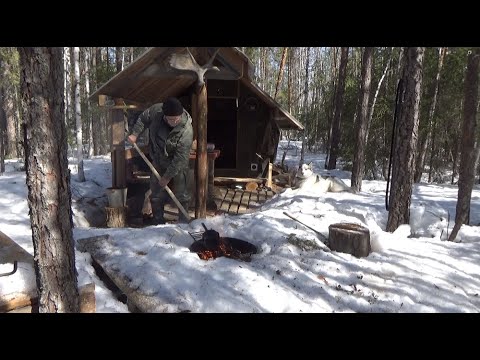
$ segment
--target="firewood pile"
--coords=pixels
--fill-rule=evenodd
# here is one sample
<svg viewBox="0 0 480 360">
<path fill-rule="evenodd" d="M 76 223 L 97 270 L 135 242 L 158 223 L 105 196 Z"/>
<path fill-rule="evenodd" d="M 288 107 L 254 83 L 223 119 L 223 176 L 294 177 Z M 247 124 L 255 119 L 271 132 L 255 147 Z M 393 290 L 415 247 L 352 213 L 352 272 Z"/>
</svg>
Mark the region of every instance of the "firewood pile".
<svg viewBox="0 0 480 360">
<path fill-rule="evenodd" d="M 252 244 L 246 241 L 228 237 L 220 237 L 219 233 L 212 229 L 207 229 L 205 225 L 202 224 L 205 229 L 205 232 L 189 233 L 195 241 L 189 248 L 191 252 L 196 252 L 202 260 L 206 260 L 215 259 L 222 256 L 243 261 L 250 262 L 251 260 L 251 255 L 257 253 L 256 247 Z"/>
<path fill-rule="evenodd" d="M 273 164 L 272 173 L 272 182 L 276 185 L 282 187 L 290 187 L 292 186 L 292 182 L 295 176 L 295 171 L 291 169 L 287 168 L 289 167 L 285 165 L 282 166 L 278 164 Z"/>
</svg>

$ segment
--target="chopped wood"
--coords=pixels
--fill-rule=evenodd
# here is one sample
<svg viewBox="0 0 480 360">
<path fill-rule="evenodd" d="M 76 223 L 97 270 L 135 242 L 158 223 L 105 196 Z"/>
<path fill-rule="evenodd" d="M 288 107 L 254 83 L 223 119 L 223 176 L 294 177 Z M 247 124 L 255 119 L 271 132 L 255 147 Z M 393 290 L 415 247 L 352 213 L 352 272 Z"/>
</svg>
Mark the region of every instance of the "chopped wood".
<svg viewBox="0 0 480 360">
<path fill-rule="evenodd" d="M 258 183 L 257 182 L 249 181 L 251 182 L 247 182 L 247 184 L 245 186 L 245 190 L 248 191 L 256 191 L 258 187 Z"/>
</svg>

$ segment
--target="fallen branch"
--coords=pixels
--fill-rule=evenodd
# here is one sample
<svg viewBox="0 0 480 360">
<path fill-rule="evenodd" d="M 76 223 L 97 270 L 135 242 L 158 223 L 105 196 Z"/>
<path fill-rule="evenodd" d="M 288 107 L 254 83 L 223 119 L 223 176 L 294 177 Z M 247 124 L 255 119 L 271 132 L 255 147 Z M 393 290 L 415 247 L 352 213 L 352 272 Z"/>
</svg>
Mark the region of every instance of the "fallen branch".
<svg viewBox="0 0 480 360">
<path fill-rule="evenodd" d="M 294 220 L 298 222 L 303 225 L 309 229 L 313 231 L 325 242 L 329 241 L 328 240 L 328 238 L 322 234 L 322 233 L 307 225 L 302 222 L 287 212 L 285 211 L 282 213 Z"/>
</svg>

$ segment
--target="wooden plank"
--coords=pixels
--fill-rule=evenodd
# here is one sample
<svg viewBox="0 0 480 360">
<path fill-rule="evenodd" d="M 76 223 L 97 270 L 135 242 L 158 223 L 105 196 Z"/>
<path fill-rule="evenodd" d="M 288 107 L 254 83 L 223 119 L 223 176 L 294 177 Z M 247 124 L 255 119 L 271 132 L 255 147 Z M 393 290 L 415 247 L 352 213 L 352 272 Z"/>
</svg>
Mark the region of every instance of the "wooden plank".
<svg viewBox="0 0 480 360">
<path fill-rule="evenodd" d="M 266 186 L 270 188 L 272 187 L 272 164 L 270 161 L 268 164 L 267 177 L 267 179 Z"/>
<path fill-rule="evenodd" d="M 239 207 L 238 208 L 238 213 L 241 214 L 246 213 L 250 210 L 248 208 L 250 196 L 251 196 L 251 191 L 244 191 L 241 198 Z"/>
<path fill-rule="evenodd" d="M 136 105 L 116 105 L 108 107 L 108 109 L 137 109 L 140 107 Z"/>
<path fill-rule="evenodd" d="M 13 260 L 17 260 L 19 262 L 33 263 L 33 256 L 19 245 L 15 242 L 9 237 L 7 235 L 0 231 L 0 264 L 5 263 L 13 262 Z"/>
<path fill-rule="evenodd" d="M 275 192 L 271 190 L 266 190 L 266 196 L 267 200 L 271 199 L 275 194 Z"/>
<path fill-rule="evenodd" d="M 255 182 L 261 184 L 262 184 L 268 179 L 264 178 L 249 178 L 229 177 L 214 177 L 214 183 L 218 184 L 219 185 L 223 185 L 237 183 L 242 183 Z"/>
<path fill-rule="evenodd" d="M 225 212 L 228 213 L 230 208 L 231 202 L 234 196 L 235 192 L 233 189 L 227 189 L 227 191 L 221 205 L 220 210 Z"/>
<path fill-rule="evenodd" d="M 230 205 L 229 213 L 234 214 L 238 214 L 239 209 L 241 202 L 241 198 L 244 192 L 243 190 L 239 189 L 235 189 L 235 192 L 233 198 L 231 202 L 231 207 Z"/>
<path fill-rule="evenodd" d="M 0 232 L 0 264 L 11 263 L 16 260 L 18 265 L 17 270 L 14 274 L 8 276 L 0 277 L 0 313 L 7 312 L 34 313 L 38 312 L 38 298 L 33 256 L 1 231 Z M 93 282 L 79 287 L 80 305 L 80 312 L 91 313 L 96 311 L 95 294 L 95 286 Z M 13 283 L 18 286 L 12 286 Z"/>
<path fill-rule="evenodd" d="M 265 190 L 261 189 L 257 192 L 258 196 L 258 202 L 261 204 L 265 202 L 266 200 L 266 194 Z"/>
<path fill-rule="evenodd" d="M 93 260 L 97 263 L 107 276 L 120 290 L 127 298 L 127 303 L 130 303 L 141 312 L 165 312 L 166 305 L 158 295 L 148 295 L 142 292 L 134 281 L 125 274 L 118 268 L 111 263 L 112 255 L 112 249 L 116 249 L 116 244 L 109 235 L 101 235 L 93 237 L 81 239 L 77 240 L 77 250 L 90 253 Z"/>
<path fill-rule="evenodd" d="M 2 273 L 4 268 L 13 269 L 14 261 L 17 261 L 17 269 L 14 274 L 0 277 L 0 313 L 27 306 L 32 306 L 36 304 L 37 291 L 33 256 L 24 249 L 5 234 L 0 231 L 0 264 L 7 264 L 2 267 Z"/>
</svg>

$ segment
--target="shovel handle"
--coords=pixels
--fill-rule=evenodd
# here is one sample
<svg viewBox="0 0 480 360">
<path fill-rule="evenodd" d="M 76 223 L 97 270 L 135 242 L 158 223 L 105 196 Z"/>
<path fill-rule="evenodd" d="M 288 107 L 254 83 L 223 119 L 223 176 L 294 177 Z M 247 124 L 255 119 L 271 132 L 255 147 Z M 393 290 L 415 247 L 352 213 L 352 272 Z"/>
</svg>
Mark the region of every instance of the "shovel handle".
<svg viewBox="0 0 480 360">
<path fill-rule="evenodd" d="M 160 175 L 153 165 L 148 159 L 135 142 L 134 141 L 133 145 L 137 151 L 149 167 L 158 180 L 158 181 L 162 180 Z M 187 219 L 189 222 L 191 219 L 188 213 L 178 200 L 169 187 L 166 184 L 165 189 L 178 208 Z"/>
</svg>

